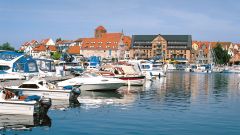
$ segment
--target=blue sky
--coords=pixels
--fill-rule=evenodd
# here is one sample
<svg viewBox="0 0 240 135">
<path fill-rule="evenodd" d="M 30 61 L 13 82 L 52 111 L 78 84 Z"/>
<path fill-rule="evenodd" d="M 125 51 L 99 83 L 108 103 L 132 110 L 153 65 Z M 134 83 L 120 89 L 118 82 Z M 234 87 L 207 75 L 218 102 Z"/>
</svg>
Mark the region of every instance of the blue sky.
<svg viewBox="0 0 240 135">
<path fill-rule="evenodd" d="M 240 1 L 232 0 L 0 0 L 0 43 L 9 42 L 16 47 L 18 47 L 25 41 L 34 39 L 39 40 L 50 37 L 54 39 L 60 37 L 63 39 L 76 39 L 82 37 L 89 37 L 93 36 L 94 30 L 98 25 L 102 25 L 110 32 L 121 32 L 123 30 L 126 35 L 141 34 L 191 34 L 194 40 L 225 41 L 240 42 Z"/>
</svg>

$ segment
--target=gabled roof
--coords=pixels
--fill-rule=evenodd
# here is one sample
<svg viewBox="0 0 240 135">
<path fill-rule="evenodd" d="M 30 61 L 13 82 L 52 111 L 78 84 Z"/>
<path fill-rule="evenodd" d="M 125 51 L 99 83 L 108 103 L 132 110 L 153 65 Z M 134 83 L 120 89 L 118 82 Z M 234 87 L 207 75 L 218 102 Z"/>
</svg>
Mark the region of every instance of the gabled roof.
<svg viewBox="0 0 240 135">
<path fill-rule="evenodd" d="M 28 42 L 24 42 L 22 46 L 27 46 L 31 44 Z"/>
<path fill-rule="evenodd" d="M 69 54 L 80 54 L 80 46 L 70 46 L 67 51 Z"/>
<path fill-rule="evenodd" d="M 36 44 L 38 44 L 38 41 L 34 40 L 33 40 L 29 42 L 31 45 Z"/>
<path fill-rule="evenodd" d="M 48 44 L 46 43 L 48 42 L 52 39 L 49 38 L 47 39 L 43 39 L 40 43 L 44 45 Z"/>
<path fill-rule="evenodd" d="M 56 46 L 50 45 L 51 46 L 47 46 L 47 49 L 51 51 L 57 51 L 57 50 Z"/>
<path fill-rule="evenodd" d="M 47 49 L 45 45 L 41 44 L 39 45 L 34 48 L 33 47 L 33 51 L 38 51 L 38 52 L 42 51 L 46 51 Z"/>
</svg>

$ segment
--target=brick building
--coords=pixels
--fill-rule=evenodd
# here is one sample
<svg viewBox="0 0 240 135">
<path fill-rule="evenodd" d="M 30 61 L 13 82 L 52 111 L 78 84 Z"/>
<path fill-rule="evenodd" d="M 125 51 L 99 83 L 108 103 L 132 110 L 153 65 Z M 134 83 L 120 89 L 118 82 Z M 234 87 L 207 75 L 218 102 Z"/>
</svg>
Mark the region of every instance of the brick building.
<svg viewBox="0 0 240 135">
<path fill-rule="evenodd" d="M 192 47 L 192 40 L 191 35 L 133 35 L 132 37 L 132 41 L 130 55 L 131 58 L 148 59 L 155 57 L 157 57 L 163 59 L 173 59 L 190 60 L 191 55 L 190 51 Z"/>
</svg>

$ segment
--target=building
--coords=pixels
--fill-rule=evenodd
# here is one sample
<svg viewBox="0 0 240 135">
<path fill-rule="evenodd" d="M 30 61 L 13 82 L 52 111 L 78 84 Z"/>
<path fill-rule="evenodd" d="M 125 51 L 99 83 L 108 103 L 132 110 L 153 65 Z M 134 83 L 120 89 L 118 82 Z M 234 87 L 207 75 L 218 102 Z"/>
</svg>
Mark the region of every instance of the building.
<svg viewBox="0 0 240 135">
<path fill-rule="evenodd" d="M 190 63 L 203 64 L 208 64 L 213 63 L 214 56 L 212 48 L 215 47 L 215 44 L 210 43 L 212 42 L 204 41 L 194 41 L 193 40 L 192 45 L 191 59 Z"/>
<path fill-rule="evenodd" d="M 75 41 L 75 46 L 80 46 L 80 54 L 84 56 L 85 57 L 95 56 L 99 56 L 102 58 L 114 58 L 123 59 L 128 58 L 129 54 L 129 50 L 131 43 L 131 37 L 127 36 L 124 35 L 122 31 L 122 33 L 107 33 L 107 30 L 102 26 L 100 26 L 96 28 L 94 33 L 95 35 L 95 37 L 87 38 L 80 38 L 76 40 Z"/>
<path fill-rule="evenodd" d="M 190 60 L 190 51 L 192 47 L 192 39 L 191 35 L 162 35 L 158 34 L 160 35 L 133 35 L 132 38 L 131 48 L 130 55 L 131 58 L 144 59 L 150 59 L 156 57 L 160 59 L 166 59 L 185 60 Z"/>
<path fill-rule="evenodd" d="M 57 42 L 56 41 L 56 46 L 59 52 L 64 52 L 68 50 L 70 46 L 74 46 L 75 44 L 74 40 L 61 40 Z"/>
<path fill-rule="evenodd" d="M 26 54 L 32 56 L 36 58 L 43 57 L 49 57 L 52 55 L 49 53 L 54 52 L 58 51 L 57 50 L 57 49 L 54 42 L 51 38 L 47 38 L 49 39 L 44 39 L 39 42 L 35 40 L 31 40 L 30 42 L 25 42 L 22 46 L 21 44 L 20 50 L 24 52 Z"/>
</svg>

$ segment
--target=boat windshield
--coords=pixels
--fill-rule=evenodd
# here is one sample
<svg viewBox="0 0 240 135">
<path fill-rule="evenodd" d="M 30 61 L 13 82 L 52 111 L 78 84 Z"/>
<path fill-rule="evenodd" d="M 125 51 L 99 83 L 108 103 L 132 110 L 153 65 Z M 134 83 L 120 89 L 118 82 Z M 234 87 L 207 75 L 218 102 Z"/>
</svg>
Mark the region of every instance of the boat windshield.
<svg viewBox="0 0 240 135">
<path fill-rule="evenodd" d="M 35 88 L 33 89 L 39 88 L 36 84 L 23 84 L 18 87 L 20 88 Z"/>
<path fill-rule="evenodd" d="M 10 67 L 5 65 L 0 65 L 0 71 L 5 71 L 10 69 Z"/>
<path fill-rule="evenodd" d="M 95 77 L 100 76 L 98 74 L 94 73 L 85 73 L 81 76 L 84 77 Z"/>
<path fill-rule="evenodd" d="M 144 69 L 150 69 L 151 68 L 150 65 L 141 65 L 141 68 Z"/>
</svg>

